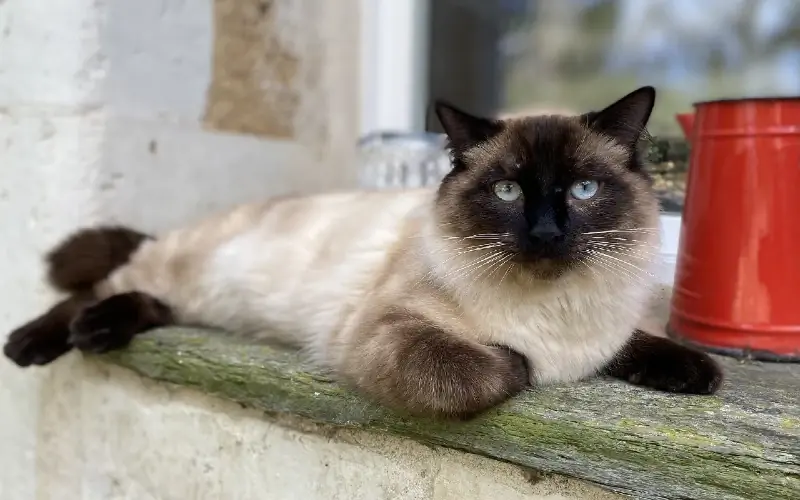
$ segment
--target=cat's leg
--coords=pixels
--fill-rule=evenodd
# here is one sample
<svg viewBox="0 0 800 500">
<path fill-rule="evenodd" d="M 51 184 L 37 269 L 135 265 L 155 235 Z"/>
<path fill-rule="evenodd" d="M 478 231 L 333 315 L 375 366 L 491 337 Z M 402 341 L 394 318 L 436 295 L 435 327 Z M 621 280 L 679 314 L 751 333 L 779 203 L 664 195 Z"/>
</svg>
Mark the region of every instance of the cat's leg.
<svg viewBox="0 0 800 500">
<path fill-rule="evenodd" d="M 70 351 L 73 346 L 69 341 L 71 321 L 78 315 L 81 310 L 94 302 L 94 297 L 90 292 L 71 296 L 59 302 L 44 314 L 14 330 L 9 334 L 3 349 L 4 355 L 19 366 L 24 367 L 31 365 L 46 365 Z"/>
<path fill-rule="evenodd" d="M 349 342 L 340 367 L 340 374 L 362 392 L 383 404 L 416 415 L 462 419 L 471 417 L 510 398 L 524 389 L 530 381 L 527 363 L 524 357 L 505 347 L 481 345 L 435 326 L 425 318 L 410 312 L 389 312 L 361 329 Z"/>
<path fill-rule="evenodd" d="M 140 292 L 129 292 L 110 296 L 81 310 L 70 323 L 70 344 L 83 351 L 99 353 L 126 347 L 135 336 L 151 329 L 169 325 L 173 323 L 172 313 L 169 307 L 154 297 Z"/>
<path fill-rule="evenodd" d="M 70 324 L 83 309 L 93 304 L 97 299 L 93 289 L 94 285 L 105 279 L 118 268 L 125 265 L 143 242 L 151 237 L 131 229 L 117 226 L 105 226 L 77 231 L 71 235 L 49 252 L 46 258 L 48 279 L 54 288 L 72 294 L 42 315 L 10 333 L 3 348 L 5 356 L 20 366 L 48 364 L 72 349 L 73 345 L 70 339 Z"/>
<path fill-rule="evenodd" d="M 720 387 L 723 380 L 723 374 L 717 363 L 707 354 L 681 345 L 669 339 L 658 337 L 636 330 L 623 348 L 610 363 L 602 369 L 602 374 L 621 379 L 633 384 L 670 392 L 698 394 L 714 394 Z"/>
<path fill-rule="evenodd" d="M 135 335 L 156 327 L 172 324 L 171 311 L 156 299 L 145 294 L 132 292 L 113 296 L 99 301 L 90 293 L 76 294 L 61 301 L 43 315 L 13 331 L 9 336 L 4 348 L 4 354 L 19 366 L 40 365 L 48 364 L 75 347 L 83 351 L 104 352 L 126 346 Z"/>
</svg>

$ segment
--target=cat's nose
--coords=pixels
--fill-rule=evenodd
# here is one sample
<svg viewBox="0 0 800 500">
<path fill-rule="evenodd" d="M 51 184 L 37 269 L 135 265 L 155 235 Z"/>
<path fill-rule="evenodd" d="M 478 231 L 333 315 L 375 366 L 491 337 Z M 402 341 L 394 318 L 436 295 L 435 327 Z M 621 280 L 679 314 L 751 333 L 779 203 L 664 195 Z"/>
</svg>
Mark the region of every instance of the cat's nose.
<svg viewBox="0 0 800 500">
<path fill-rule="evenodd" d="M 530 231 L 529 236 L 534 239 L 544 242 L 552 242 L 562 238 L 564 234 L 563 232 L 553 220 L 544 220 L 536 223 Z"/>
</svg>

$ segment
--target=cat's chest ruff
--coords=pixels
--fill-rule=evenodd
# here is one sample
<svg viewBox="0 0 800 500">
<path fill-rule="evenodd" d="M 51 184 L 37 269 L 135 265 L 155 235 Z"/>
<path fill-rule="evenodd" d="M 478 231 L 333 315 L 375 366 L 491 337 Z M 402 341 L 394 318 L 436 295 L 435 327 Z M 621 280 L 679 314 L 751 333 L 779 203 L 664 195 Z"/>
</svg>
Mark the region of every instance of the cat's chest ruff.
<svg viewBox="0 0 800 500">
<path fill-rule="evenodd" d="M 534 367 L 533 382 L 543 382 L 580 379 L 594 372 L 618 351 L 630 335 L 640 312 L 635 305 L 626 309 L 619 306 L 619 301 L 633 298 L 623 291 L 612 292 L 603 288 L 572 285 L 545 291 L 506 293 L 488 290 L 463 300 L 462 307 L 476 328 L 471 333 L 479 342 L 506 345 L 518 351 L 529 359 Z"/>
<path fill-rule="evenodd" d="M 477 324 L 480 331 L 493 336 L 505 331 L 507 335 L 529 335 L 532 330 L 554 338 L 562 338 L 581 337 L 584 330 L 603 322 L 608 314 L 609 301 L 595 290 L 558 290 L 526 293 L 517 291 L 509 293 L 489 290 L 463 299 L 462 305 Z"/>
</svg>

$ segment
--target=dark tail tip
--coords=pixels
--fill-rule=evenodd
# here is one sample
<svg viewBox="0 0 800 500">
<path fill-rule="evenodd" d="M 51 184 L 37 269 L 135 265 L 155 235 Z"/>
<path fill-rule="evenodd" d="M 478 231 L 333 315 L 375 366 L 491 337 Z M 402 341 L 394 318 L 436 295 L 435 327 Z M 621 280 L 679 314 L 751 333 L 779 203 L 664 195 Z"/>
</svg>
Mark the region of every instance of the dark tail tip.
<svg viewBox="0 0 800 500">
<path fill-rule="evenodd" d="M 46 256 L 49 282 L 57 289 L 66 292 L 79 292 L 89 289 L 99 282 L 105 279 L 115 270 L 125 264 L 142 243 L 151 237 L 137 231 L 120 226 L 106 226 L 80 230 L 67 238 Z"/>
</svg>

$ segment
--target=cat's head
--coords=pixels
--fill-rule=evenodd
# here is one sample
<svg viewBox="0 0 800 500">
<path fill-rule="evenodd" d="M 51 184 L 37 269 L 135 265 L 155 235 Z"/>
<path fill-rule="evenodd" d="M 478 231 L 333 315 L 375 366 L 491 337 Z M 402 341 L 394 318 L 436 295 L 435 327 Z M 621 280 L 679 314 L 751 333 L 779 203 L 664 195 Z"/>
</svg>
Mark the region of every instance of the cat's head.
<svg viewBox="0 0 800 500">
<path fill-rule="evenodd" d="M 626 264 L 614 263 L 614 256 L 627 262 L 633 260 L 633 249 L 652 241 L 658 218 L 658 203 L 641 160 L 640 141 L 655 102 L 655 89 L 644 86 L 601 110 L 577 116 L 542 116 L 505 120 L 493 120 L 474 116 L 441 101 L 436 103 L 436 112 L 449 138 L 453 167 L 440 186 L 437 199 L 437 218 L 441 229 L 451 240 L 460 241 L 462 246 L 503 252 L 511 259 L 547 275 L 559 275 L 565 270 L 578 264 L 625 268 Z"/>
</svg>

